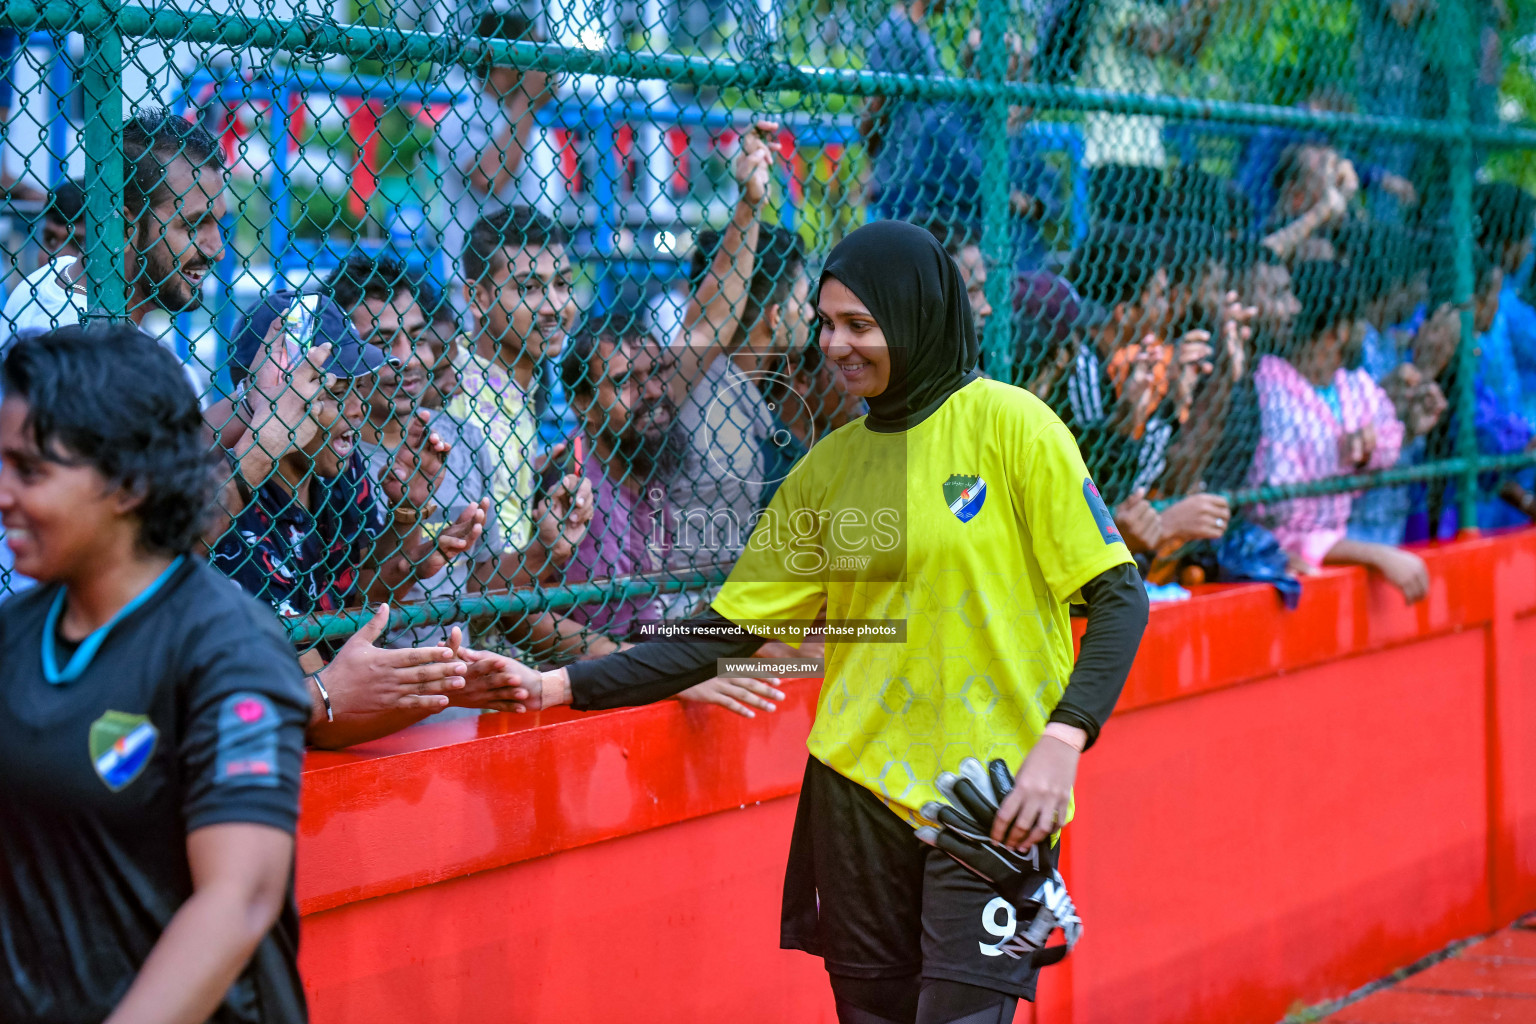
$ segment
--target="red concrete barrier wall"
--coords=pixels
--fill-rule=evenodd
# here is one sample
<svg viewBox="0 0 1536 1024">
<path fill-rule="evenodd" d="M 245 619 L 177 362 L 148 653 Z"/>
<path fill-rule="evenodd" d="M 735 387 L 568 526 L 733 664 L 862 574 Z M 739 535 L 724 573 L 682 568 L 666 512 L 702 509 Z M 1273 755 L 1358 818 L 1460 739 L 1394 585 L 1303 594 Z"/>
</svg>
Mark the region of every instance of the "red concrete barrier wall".
<svg viewBox="0 0 1536 1024">
<path fill-rule="evenodd" d="M 1536 901 L 1536 530 L 1427 549 L 1433 592 L 1413 608 L 1361 570 L 1334 570 L 1307 581 L 1300 609 L 1287 613 L 1268 587 L 1206 587 L 1191 602 L 1157 607 L 1119 712 L 1081 768 L 1078 820 L 1068 830 L 1063 867 L 1087 926 L 1076 956 L 1046 973 L 1038 1006 L 1021 1010 L 1019 1021 L 1136 1024 L 1273 1023 L 1294 1005 L 1334 997 L 1456 939 L 1505 923 Z M 304 926 L 301 960 L 317 1024 L 416 1022 L 832 1022 L 830 999 L 819 960 L 776 949 L 779 890 L 816 684 L 800 680 L 779 712 L 749 722 L 717 709 L 675 704 L 585 716 L 564 712 L 428 725 L 354 751 L 310 755 L 300 827 L 298 887 Z"/>
</svg>

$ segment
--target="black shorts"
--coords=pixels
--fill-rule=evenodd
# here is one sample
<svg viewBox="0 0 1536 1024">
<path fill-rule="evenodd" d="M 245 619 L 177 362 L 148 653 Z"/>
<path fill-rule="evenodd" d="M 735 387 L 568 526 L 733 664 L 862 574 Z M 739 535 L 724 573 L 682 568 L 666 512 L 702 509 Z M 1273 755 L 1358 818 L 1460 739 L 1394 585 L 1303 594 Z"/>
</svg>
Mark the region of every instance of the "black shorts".
<svg viewBox="0 0 1536 1024">
<path fill-rule="evenodd" d="M 1039 970 L 998 951 L 1017 929 L 1015 909 L 986 884 L 943 853 L 920 842 L 909 825 L 868 790 L 811 757 L 808 762 L 796 817 L 786 875 L 781 926 L 781 948 L 802 950 L 823 958 L 829 973 L 863 979 L 915 976 L 970 984 L 1033 1001 Z"/>
</svg>

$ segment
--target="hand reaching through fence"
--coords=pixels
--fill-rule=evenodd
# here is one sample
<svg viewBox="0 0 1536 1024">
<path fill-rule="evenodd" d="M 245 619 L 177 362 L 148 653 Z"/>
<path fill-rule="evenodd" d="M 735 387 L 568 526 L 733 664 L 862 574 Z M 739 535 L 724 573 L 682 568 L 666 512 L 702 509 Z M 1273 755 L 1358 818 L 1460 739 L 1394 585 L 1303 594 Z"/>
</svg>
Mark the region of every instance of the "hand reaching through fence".
<svg viewBox="0 0 1536 1024">
<path fill-rule="evenodd" d="M 528 686 L 537 686 L 540 673 L 509 657 L 492 652 L 473 649 L 463 644 L 457 630 L 449 639 L 456 657 L 467 666 L 464 676 L 465 685 L 451 694 L 451 701 L 456 706 L 486 710 L 515 711 L 523 710 L 517 694 L 525 693 Z"/>
<path fill-rule="evenodd" d="M 458 658 L 452 645 L 396 649 L 376 646 L 389 622 L 390 606 L 380 603 L 373 616 L 339 650 L 328 664 L 313 650 L 305 654 L 300 662 L 310 674 L 312 710 L 307 739 L 314 746 L 340 748 L 386 735 L 449 705 L 450 694 L 465 687 L 466 663 Z"/>
<path fill-rule="evenodd" d="M 536 506 L 537 544 L 529 553 L 536 573 L 546 569 L 563 567 L 570 561 L 586 533 L 594 513 L 592 481 L 568 473 L 550 491 L 546 499 Z M 541 548 L 544 561 L 538 559 Z"/>
<path fill-rule="evenodd" d="M 1226 499 L 1218 495 L 1201 493 L 1189 496 L 1164 509 L 1161 515 L 1162 539 L 1164 543 L 1205 539 L 1215 539 L 1224 535 L 1231 516 L 1231 509 Z"/>
<path fill-rule="evenodd" d="M 419 410 L 410 418 L 403 443 L 396 451 L 389 470 L 381 478 L 380 483 L 391 507 L 419 513 L 429 505 L 442 479 L 451 444 L 428 428 L 432 416 L 425 410 Z"/>
</svg>

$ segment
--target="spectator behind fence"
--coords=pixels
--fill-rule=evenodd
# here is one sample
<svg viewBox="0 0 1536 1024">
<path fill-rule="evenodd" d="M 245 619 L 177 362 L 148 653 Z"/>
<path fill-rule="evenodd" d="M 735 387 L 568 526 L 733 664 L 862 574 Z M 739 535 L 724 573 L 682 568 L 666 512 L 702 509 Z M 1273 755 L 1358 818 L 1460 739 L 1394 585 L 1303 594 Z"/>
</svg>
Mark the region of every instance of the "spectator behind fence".
<svg viewBox="0 0 1536 1024">
<path fill-rule="evenodd" d="M 538 580 L 540 567 L 558 568 L 567 561 L 587 528 L 588 503 L 579 514 L 572 511 L 572 495 L 587 496 L 574 478 L 555 483 L 534 511 L 539 527 L 528 550 L 509 551 L 500 543 L 491 506 L 495 466 L 493 451 L 478 428 L 424 409 L 420 400 L 428 389 L 427 359 L 431 352 L 427 319 L 419 293 L 396 260 L 353 256 L 347 263 L 360 273 L 366 260 L 373 268 L 360 290 L 338 289 L 336 294 L 362 302 L 368 286 L 378 281 L 394 286 L 388 306 L 373 315 L 374 328 L 364 339 L 391 357 L 379 371 L 378 386 L 370 392 L 358 447 L 388 507 L 420 508 L 421 546 L 410 551 L 408 536 L 383 537 L 383 545 L 399 544 L 407 557 L 426 559 L 403 600 L 414 603 L 463 597 L 466 593 L 533 586 Z M 529 616 L 484 617 L 477 625 L 497 628 L 505 638 L 541 656 L 576 655 L 594 646 L 598 654 L 614 649 L 612 644 L 583 644 L 580 629 L 546 613 Z M 393 646 L 427 643 L 442 636 L 442 627 L 420 627 L 395 640 Z M 474 699 L 468 688 L 450 695 L 456 705 Z M 485 526 L 478 543 L 467 547 L 475 522 Z M 438 550 L 421 549 L 435 541 Z M 465 558 L 449 558 L 462 550 Z"/>
<path fill-rule="evenodd" d="M 1308 142 L 1292 146 L 1283 153 L 1274 170 L 1275 205 L 1269 212 L 1265 227 L 1264 244 L 1286 260 L 1330 260 L 1335 256 L 1329 235 L 1344 219 L 1359 188 L 1359 181 L 1353 164 L 1331 147 Z"/>
<path fill-rule="evenodd" d="M 1509 319 L 1502 298 L 1504 273 L 1501 265 L 1488 253 L 1478 249 L 1477 289 L 1474 298 L 1475 351 L 1477 358 L 1474 418 L 1480 455 L 1507 455 L 1536 450 L 1536 423 L 1525 415 L 1531 396 L 1525 395 L 1513 350 Z M 1525 470 L 1484 475 L 1479 481 L 1477 508 L 1479 529 L 1494 529 L 1528 524 L 1527 515 L 1497 497 L 1502 483 L 1512 479 L 1526 494 L 1536 490 L 1536 472 Z"/>
<path fill-rule="evenodd" d="M 1296 291 L 1301 304 L 1292 345 L 1282 354 L 1262 355 L 1255 376 L 1262 417 L 1262 436 L 1248 482 L 1254 487 L 1294 485 L 1387 468 L 1396 463 L 1405 433 L 1388 397 L 1363 370 L 1346 370 L 1345 359 L 1359 306 L 1359 292 L 1353 277 L 1342 264 L 1313 260 L 1297 266 Z M 1255 520 L 1273 532 L 1298 573 L 1311 573 L 1324 564 L 1361 564 L 1378 571 L 1412 603 L 1425 597 L 1429 578 L 1421 558 L 1389 545 L 1351 540 L 1346 535 L 1353 497 L 1347 492 L 1266 502 L 1253 508 Z"/>
<path fill-rule="evenodd" d="M 688 445 L 681 464 L 666 484 L 675 529 L 668 554 L 668 566 L 680 570 L 707 563 L 734 561 L 749 536 L 767 481 L 763 448 L 772 429 L 772 413 L 761 391 L 764 380 L 756 353 L 736 318 L 719 327 L 721 342 L 716 352 L 685 388 L 671 387 Z M 710 285 L 719 257 L 728 250 L 724 240 L 714 232 L 701 232 L 690 273 L 696 299 Z M 776 283 L 754 269 L 752 279 L 776 290 Z M 672 380 L 681 383 L 685 376 L 674 372 Z M 694 595 L 684 595 L 676 600 L 691 600 Z"/>
<path fill-rule="evenodd" d="M 760 466 L 763 491 L 757 500 L 764 507 L 788 466 L 781 465 L 773 442 L 780 406 L 768 393 L 784 384 L 784 360 L 809 346 L 814 315 L 810 307 L 811 282 L 805 271 L 804 251 L 798 236 L 783 226 L 760 224 L 753 271 L 736 325 L 724 328 L 727 350 L 741 350 L 725 368 L 738 372 L 741 386 L 720 401 L 723 424 L 728 428 L 726 435 L 716 435 L 716 442 L 735 434 L 737 426 L 747 423 L 749 432 L 761 423 L 759 400 L 769 414 L 769 428 L 762 442 Z M 690 274 L 697 283 L 707 274 L 710 259 L 719 253 L 722 241 L 715 231 L 700 232 Z M 725 450 L 723 442 L 711 446 L 711 462 L 717 458 L 746 467 L 750 464 L 747 450 Z M 690 418 L 700 407 L 685 395 L 681 403 L 689 408 Z"/>
<path fill-rule="evenodd" d="M 71 259 L 82 260 L 85 250 L 85 196 L 82 183 L 74 178 L 62 182 L 50 191 L 44 213 L 39 240 L 39 268 L 55 260 Z"/>
<path fill-rule="evenodd" d="M 764 448 L 766 486 L 762 497 L 765 507 L 794 466 L 820 438 L 867 413 L 863 400 L 850 394 L 815 341 L 785 353 L 763 390 L 773 414 L 772 429 Z"/>
<path fill-rule="evenodd" d="M 367 597 L 404 594 L 417 579 L 436 571 L 436 559 L 455 557 L 477 544 L 483 524 L 472 521 L 452 551 L 441 536 L 435 544 L 420 532 L 421 496 L 407 491 L 390 510 L 388 521 L 356 446 L 364 393 L 374 387 L 385 358 L 375 346 L 363 345 L 343 312 L 327 297 L 319 302 L 314 346 L 289 370 L 282 314 L 296 296 L 280 291 L 257 308 L 236 341 L 231 377 L 238 387 L 246 429 L 230 454 L 236 465 L 238 499 L 233 526 L 213 548 L 212 564 L 287 619 L 347 610 Z M 307 737 L 312 744 L 338 748 L 385 735 L 448 705 L 447 691 L 463 686 L 465 667 L 446 646 L 390 651 L 373 646 L 388 623 L 389 606 L 381 603 L 372 619 L 337 651 L 328 643 L 303 651 L 300 661 L 309 676 L 312 711 Z M 423 433 L 416 450 L 404 445 L 400 466 L 408 479 L 432 443 Z"/>
<path fill-rule="evenodd" d="M 932 233 L 959 268 L 962 282 L 965 286 L 976 332 L 980 336 L 994 311 L 986 296 L 988 267 L 975 232 L 961 222 L 949 223 L 934 221 L 927 225 Z M 991 375 L 1005 380 L 1005 373 L 994 371 Z"/>
<path fill-rule="evenodd" d="M 224 213 L 224 173 L 216 141 L 204 128 L 161 110 L 147 108 L 123 126 L 124 214 L 129 229 L 125 257 L 129 320 L 138 325 L 153 308 L 173 314 L 188 311 L 201 305 L 201 282 L 223 251 L 223 238 L 218 222 Z M 86 315 L 88 301 L 84 263 L 77 247 L 83 235 L 82 198 L 68 181 L 53 194 L 44 228 L 44 256 L 50 244 L 58 244 L 57 255 L 25 277 L 7 297 L 0 319 L 0 345 L 13 336 L 26 336 L 80 323 Z M 21 589 L 28 582 L 13 570 L 6 554 L 0 554 L 0 594 Z M 73 209 L 77 221 L 67 230 L 54 231 L 51 218 L 65 219 Z M 190 383 L 200 393 L 203 384 L 191 366 L 183 366 Z"/>
<path fill-rule="evenodd" d="M 481 429 L 490 443 L 496 468 L 492 505 L 505 551 L 522 551 L 533 538 L 533 507 L 538 429 L 534 393 L 545 359 L 558 356 L 574 306 L 571 294 L 571 268 L 562 231 L 551 219 L 521 204 L 487 214 L 475 221 L 463 252 L 462 270 L 472 296 L 471 332 L 455 340 L 452 360 L 458 388 L 444 407 L 453 418 Z"/>
<path fill-rule="evenodd" d="M 1245 132 L 1241 154 L 1236 161 L 1236 183 L 1250 198 L 1256 210 L 1268 212 L 1274 208 L 1277 200 L 1276 173 L 1287 151 L 1298 145 L 1328 146 L 1330 141 L 1326 131 L 1263 125 Z M 1372 191 L 1370 207 L 1388 220 L 1400 221 L 1402 212 L 1418 202 L 1417 190 L 1406 176 L 1372 162 L 1352 159 L 1351 164 L 1357 168 L 1360 188 Z M 1350 96 L 1331 84 L 1317 87 L 1298 107 L 1307 112 L 1353 113 L 1355 107 Z"/>
<path fill-rule="evenodd" d="M 1410 360 L 1407 345 L 1412 339 L 1392 327 L 1413 315 L 1413 280 L 1417 275 L 1417 240 L 1408 230 L 1389 224 L 1364 222 L 1341 233 L 1338 242 L 1339 255 L 1346 260 L 1359 292 L 1359 314 L 1353 344 L 1358 346 L 1360 365 L 1392 400 L 1395 413 L 1404 426 L 1404 442 L 1397 466 L 1415 465 L 1425 459 L 1427 434 L 1433 429 L 1448 406 L 1437 380 L 1427 376 Z M 1413 490 L 1408 484 L 1373 488 L 1354 498 L 1347 534 L 1353 540 L 1395 545 L 1403 543 Z"/>
<path fill-rule="evenodd" d="M 123 213 L 128 229 L 124 268 L 128 283 L 127 310 L 131 322 L 141 326 L 147 314 L 156 310 L 172 315 L 196 310 L 202 303 L 202 286 L 224 250 L 220 220 L 225 216 L 225 173 L 217 141 L 205 128 L 161 109 L 147 108 L 125 123 L 121 132 L 124 167 Z M 28 334 L 79 323 L 85 315 L 88 297 L 82 258 L 63 254 L 27 276 L 8 297 L 0 321 L 0 334 Z M 186 371 L 196 390 L 202 390 L 197 376 L 189 366 Z"/>
<path fill-rule="evenodd" d="M 554 81 L 548 73 L 496 63 L 494 58 L 484 55 L 473 69 L 471 86 L 438 123 L 434 149 L 443 197 L 447 202 L 447 220 L 441 236 L 442 249 L 454 260 L 464 252 L 473 224 L 499 207 L 547 205 L 551 198 L 527 161 L 533 140 L 535 110 L 554 95 Z M 492 9 L 479 16 L 475 34 L 483 40 L 539 41 L 544 34 L 528 15 L 518 10 Z M 450 298 L 456 307 L 472 308 L 475 279 L 466 275 L 460 278 L 464 289 L 452 288 Z"/>
<path fill-rule="evenodd" d="M 403 264 L 390 257 L 354 252 L 330 275 L 325 285 L 342 312 L 346 313 L 362 341 L 389 357 L 378 370 L 377 385 L 367 392 L 357 447 L 367 467 L 369 481 L 379 483 L 381 510 L 397 508 L 392 521 L 402 528 L 419 527 L 422 550 L 406 550 L 405 555 L 429 558 L 436 571 L 422 571 L 401 599 L 408 602 L 462 594 L 476 566 L 491 559 L 494 544 L 499 552 L 497 525 L 490 516 L 489 482 L 492 474 L 491 452 L 482 434 L 474 427 L 461 427 L 448 416 L 419 415 L 419 402 L 427 387 L 427 373 L 416 340 L 426 332 L 426 318 Z M 477 544 L 461 559 L 446 559 L 439 539 L 445 537 L 455 555 L 476 522 L 483 527 Z M 409 491 L 409 508 L 420 510 L 419 523 L 398 507 Z M 384 534 L 378 541 L 387 549 L 410 539 Z M 410 630 L 403 639 L 409 644 L 422 641 L 428 630 Z M 426 545 L 439 540 L 436 551 Z"/>
<path fill-rule="evenodd" d="M 1161 339 L 1169 328 L 1166 260 L 1161 239 L 1138 229 L 1099 227 L 1074 255 L 1071 279 L 1080 293 L 1107 313 L 1082 345 L 1068 378 L 1062 418 L 1077 436 L 1091 475 L 1111 507 L 1154 484 L 1162 472 L 1172 425 L 1157 414 L 1166 394 L 1166 365 L 1159 380 L 1153 380 L 1154 367 L 1123 378 L 1117 387 L 1107 372 L 1108 364 L 1144 341 Z"/>
<path fill-rule="evenodd" d="M 983 168 L 979 144 L 961 104 L 946 100 L 871 97 L 859 128 L 873 157 L 870 190 L 876 216 L 894 219 L 955 218 L 958 214 L 957 183 L 981 179 Z M 941 14 L 946 0 L 910 0 L 893 4 L 885 17 L 875 28 L 866 48 L 866 69 L 872 71 L 942 78 L 950 75 L 927 23 L 928 16 Z"/>
<path fill-rule="evenodd" d="M 672 477 L 689 444 L 665 382 L 666 367 L 658 347 L 628 311 L 621 311 L 589 324 L 575 339 L 561 366 L 564 386 L 581 418 L 581 449 L 585 457 L 574 459 L 574 469 L 593 484 L 594 513 L 592 523 L 563 576 L 567 583 L 616 578 L 659 571 L 671 528 L 660 482 Z M 661 602 L 652 595 L 573 607 L 570 618 L 621 640 L 635 639 L 639 625 L 661 620 Z M 552 466 L 546 470 L 552 484 L 557 475 Z"/>
<path fill-rule="evenodd" d="M 1187 412 L 1196 380 L 1210 368 L 1209 336 L 1191 333 L 1169 344 L 1168 266 L 1171 254 L 1166 240 L 1143 229 L 1098 227 L 1074 258 L 1072 277 L 1080 293 L 1108 313 L 1079 347 L 1066 381 L 1062 417 L 1077 437 L 1092 476 L 1115 512 L 1117 524 L 1134 554 L 1150 555 L 1177 538 L 1196 539 L 1220 536 L 1230 517 L 1225 501 L 1213 495 L 1192 495 L 1158 514 L 1145 498 L 1166 472 L 1168 447 Z"/>
<path fill-rule="evenodd" d="M 1394 118 L 1415 118 L 1427 116 L 1426 72 L 1435 58 L 1424 50 L 1420 35 L 1432 24 L 1438 0 L 1358 0 L 1358 30 L 1359 50 L 1357 86 L 1362 114 Z M 1369 145 L 1372 162 L 1404 178 L 1414 175 L 1418 144 L 1410 139 L 1376 137 Z"/>
<path fill-rule="evenodd" d="M 1018 274 L 1011 303 L 1016 331 L 1015 365 L 1020 376 L 1019 383 L 1056 410 L 1070 409 L 1067 391 L 1085 336 L 1108 320 L 1108 311 L 1082 298 L 1065 278 L 1045 271 Z"/>
<path fill-rule="evenodd" d="M 772 419 L 759 389 L 757 358 L 740 347 L 754 337 L 771 345 L 787 344 L 794 326 L 788 322 L 780 290 L 787 279 L 793 295 L 796 249 L 792 238 L 761 226 L 757 214 L 766 197 L 773 155 L 768 145 L 778 126 L 760 121 L 755 130 L 744 134 L 734 168 L 740 191 L 731 222 L 721 234 L 702 233 L 690 269 L 691 295 L 680 334 L 668 348 L 666 386 L 688 441 L 679 469 L 663 484 L 673 530 L 665 557 L 668 570 L 681 572 L 735 560 L 750 533 L 760 506 L 764 481 L 762 450 Z M 759 249 L 779 264 L 778 279 L 756 272 Z M 684 593 L 668 597 L 669 611 L 682 612 L 701 596 Z"/>
<path fill-rule="evenodd" d="M 1206 474 L 1221 450 L 1223 430 L 1250 424 L 1257 404 L 1250 404 L 1254 327 L 1258 308 L 1243 301 L 1238 286 L 1248 275 L 1258 247 L 1246 238 L 1226 239 L 1212 226 L 1180 222 L 1167 227 L 1175 251 L 1170 278 L 1173 335 L 1185 337 L 1205 336 L 1212 346 L 1212 372 L 1200 378 L 1190 399 L 1188 420 L 1169 445 L 1168 466 L 1158 485 L 1163 494 L 1188 494 L 1211 487 Z"/>
<path fill-rule="evenodd" d="M 450 346 L 460 330 L 457 313 L 446 294 L 429 279 L 423 276 L 416 281 L 417 294 L 428 321 L 424 337 L 429 349 L 428 357 L 429 384 L 420 402 L 425 408 L 442 409 L 448 398 L 457 388 L 456 372 L 450 358 Z"/>
<path fill-rule="evenodd" d="M 785 227 L 763 224 L 759 228 L 751 279 L 741 302 L 739 318 L 720 327 L 723 350 L 737 353 L 731 362 L 751 386 L 745 401 L 753 394 L 761 394 L 770 377 L 778 370 L 784 354 L 800 349 L 809 343 L 813 317 L 810 307 L 811 282 L 806 274 L 803 248 L 797 235 Z M 721 235 L 708 228 L 700 232 L 690 266 L 690 277 L 696 287 L 709 275 L 711 262 L 721 249 Z"/>
<path fill-rule="evenodd" d="M 563 582 L 616 581 L 660 570 L 669 528 L 663 490 L 654 484 L 673 475 L 688 445 L 667 386 L 670 358 L 639 325 L 639 316 L 622 310 L 591 324 L 575 338 L 562 363 L 562 380 L 582 418 L 582 443 L 576 469 L 594 484 L 595 516 L 572 561 L 566 568 Z M 601 629 L 611 640 L 640 640 L 642 627 L 662 619 L 663 605 L 656 597 L 613 598 L 571 609 L 570 618 L 590 629 Z M 772 701 L 785 697 L 768 680 L 714 677 L 678 693 L 678 699 L 719 705 L 752 718 L 754 709 L 775 711 Z M 551 485 L 557 476 L 552 467 L 544 471 Z M 606 653 L 603 647 L 593 647 L 591 654 Z"/>
</svg>

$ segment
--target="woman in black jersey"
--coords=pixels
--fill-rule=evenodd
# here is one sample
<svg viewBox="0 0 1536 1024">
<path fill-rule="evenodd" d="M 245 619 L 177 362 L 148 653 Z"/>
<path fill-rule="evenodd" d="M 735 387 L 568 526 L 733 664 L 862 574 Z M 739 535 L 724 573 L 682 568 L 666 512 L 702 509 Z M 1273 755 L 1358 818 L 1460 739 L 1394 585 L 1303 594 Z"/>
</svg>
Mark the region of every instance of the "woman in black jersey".
<svg viewBox="0 0 1536 1024">
<path fill-rule="evenodd" d="M 876 222 L 849 234 L 827 259 L 816 298 L 821 347 L 850 393 L 868 400 L 869 414 L 820 439 L 782 484 L 702 625 L 724 638 L 659 640 L 540 675 L 502 660 L 506 706 L 538 708 L 566 702 L 582 710 L 649 703 L 716 674 L 716 658 L 748 656 L 779 630 L 827 614 L 826 664 L 786 875 L 780 943 L 824 958 L 842 1024 L 997 1024 L 1012 1019 L 1018 998 L 1034 998 L 1037 971 L 1065 947 L 1042 948 L 1055 925 L 1074 938 L 1079 924 L 1054 869 L 1051 838 L 1070 819 L 1077 760 L 1113 710 L 1148 615 L 1145 589 L 1069 432 L 1044 404 L 1024 390 L 979 377 L 971 308 L 959 269 L 929 232 L 899 222 Z M 1075 663 L 1067 605 L 1087 604 L 1087 630 Z M 836 631 L 870 622 L 893 633 L 889 642 Z M 475 686 L 495 657 L 464 653 Z"/>
<path fill-rule="evenodd" d="M 307 1016 L 296 964 L 297 924 L 290 878 L 307 697 L 295 656 L 271 613 L 192 554 L 219 469 L 194 395 L 175 356 L 133 328 L 69 328 L 14 343 L 0 367 L 0 516 L 17 569 L 39 585 L 0 604 L 0 909 L 0 1021 L 48 1024 L 291 1023 Z"/>
</svg>

